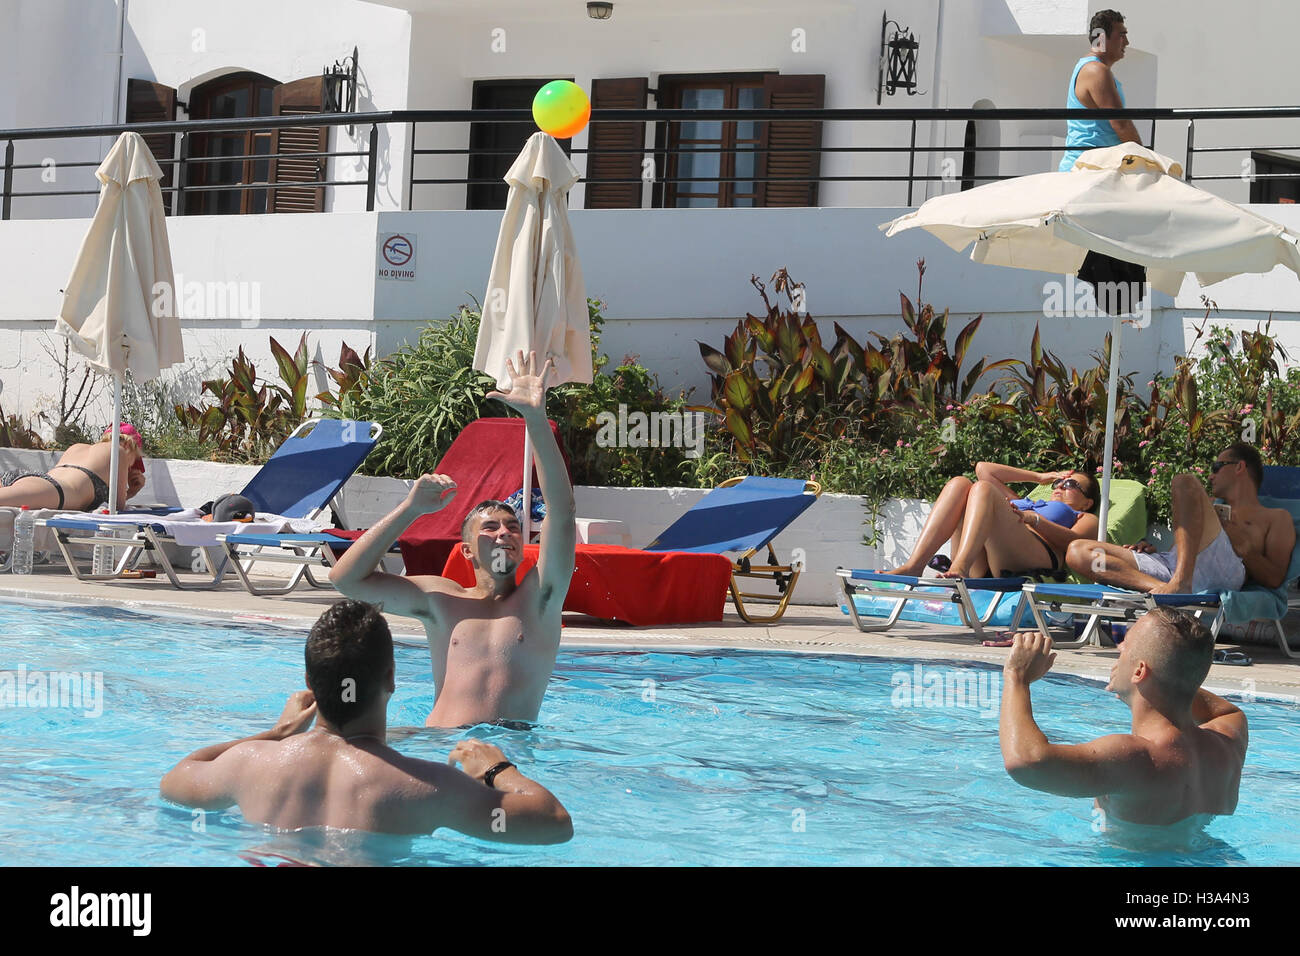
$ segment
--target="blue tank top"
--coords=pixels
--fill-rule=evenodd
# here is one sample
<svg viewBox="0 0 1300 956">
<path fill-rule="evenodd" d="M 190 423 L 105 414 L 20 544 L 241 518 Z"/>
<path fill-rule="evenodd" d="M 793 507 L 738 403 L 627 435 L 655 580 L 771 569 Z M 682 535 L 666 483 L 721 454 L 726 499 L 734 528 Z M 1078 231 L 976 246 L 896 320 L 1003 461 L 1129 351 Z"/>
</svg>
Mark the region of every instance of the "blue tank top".
<svg viewBox="0 0 1300 956">
<path fill-rule="evenodd" d="M 1108 120 L 1069 119 L 1067 123 L 1066 150 L 1057 171 L 1070 171 L 1076 159 L 1086 150 L 1117 145 L 1122 141 Z M 1083 66 L 1091 62 L 1101 62 L 1094 54 L 1078 60 L 1070 79 L 1067 96 L 1067 109 L 1084 109 L 1088 108 L 1077 97 L 1075 93 L 1078 74 Z M 1122 105 L 1126 105 L 1121 82 L 1115 80 Z"/>
<path fill-rule="evenodd" d="M 1082 513 L 1074 510 L 1064 502 L 1055 499 L 1043 500 L 1016 499 L 1011 502 L 1016 508 L 1022 511 L 1035 511 L 1044 519 L 1070 529 Z"/>
</svg>

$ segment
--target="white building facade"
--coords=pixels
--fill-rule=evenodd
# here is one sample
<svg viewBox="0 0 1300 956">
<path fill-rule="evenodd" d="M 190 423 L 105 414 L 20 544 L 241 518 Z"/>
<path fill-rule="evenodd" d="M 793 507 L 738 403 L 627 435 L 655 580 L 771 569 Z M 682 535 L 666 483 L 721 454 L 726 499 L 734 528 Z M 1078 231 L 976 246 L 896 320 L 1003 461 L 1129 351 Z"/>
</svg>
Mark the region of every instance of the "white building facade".
<svg viewBox="0 0 1300 956">
<path fill-rule="evenodd" d="M 787 105 L 834 109 L 877 108 L 883 18 L 918 42 L 914 94 L 880 95 L 880 110 L 1062 108 L 1071 68 L 1087 51 L 1087 19 L 1101 4 L 1067 0 L 615 0 L 609 20 L 590 18 L 585 0 L 226 0 L 0 0 L 0 131 L 330 110 L 321 72 L 355 67 L 355 113 L 521 106 L 546 79 L 573 78 L 603 107 L 776 106 L 776 91 L 795 91 Z M 928 259 L 925 298 L 959 317 L 986 314 L 971 356 L 1024 357 L 1034 324 L 1042 322 L 1044 343 L 1071 364 L 1085 365 L 1103 340 L 1104 322 L 1044 317 L 1046 274 L 978 267 L 925 235 L 883 240 L 876 226 L 905 212 L 909 183 L 859 178 L 915 175 L 912 204 L 978 177 L 1018 175 L 1056 167 L 1064 120 L 918 120 L 893 120 L 828 122 L 821 127 L 816 188 L 780 209 L 758 185 L 760 161 L 743 144 L 763 141 L 755 123 L 699 123 L 696 139 L 723 145 L 672 167 L 705 182 L 662 184 L 665 138 L 683 146 L 692 138 L 673 124 L 641 123 L 638 163 L 651 163 L 648 182 L 623 185 L 616 203 L 603 203 L 580 182 L 569 201 L 589 294 L 608 302 L 604 349 L 614 360 L 635 353 L 667 386 L 708 391 L 696 341 L 716 344 L 758 301 L 747 280 L 784 266 L 807 287 L 807 307 L 829 334 L 835 320 L 858 336 L 897 330 L 898 291 L 915 292 L 915 259 Z M 183 321 L 188 367 L 172 377 L 190 385 L 222 367 L 241 345 L 264 374 L 271 374 L 270 336 L 290 347 L 307 331 L 314 356 L 332 365 L 342 342 L 383 355 L 484 290 L 504 191 L 465 181 L 498 176 L 518 125 L 392 121 L 375 124 L 373 209 L 367 210 L 371 124 L 333 127 L 321 141 L 323 187 L 269 188 L 294 179 L 259 157 L 290 138 L 250 132 L 190 138 L 191 158 L 235 158 L 191 165 L 186 198 L 169 222 L 177 282 L 194 285 Z M 9 219 L 0 223 L 0 404 L 6 413 L 37 414 L 53 400 L 59 377 L 48 353 L 62 288 L 96 202 L 94 195 L 56 195 L 93 189 L 93 167 L 113 139 L 107 136 L 13 140 L 11 192 Z M 1185 108 L 1295 106 L 1298 98 L 1289 69 L 1300 7 L 1252 0 L 1227 13 L 1209 0 L 1121 2 L 1132 46 L 1116 69 L 1130 107 Z M 1196 158 L 1198 184 L 1297 229 L 1300 221 L 1281 186 L 1258 180 L 1258 169 L 1289 171 L 1300 148 L 1300 120 L 1204 120 L 1195 125 Z M 1276 318 L 1284 340 L 1300 350 L 1300 286 L 1292 275 L 1232 279 L 1210 290 L 1225 324 Z M 1145 374 L 1170 367 L 1203 309 L 1191 282 L 1176 299 L 1158 299 L 1151 327 L 1126 334 L 1122 369 Z M 1189 124 L 1181 118 L 1155 123 L 1155 149 L 1185 161 Z M 382 248 L 397 235 L 414 251 L 399 278 L 386 273 Z M 571 142 L 578 169 L 589 169 L 593 124 Z M 1231 40 L 1247 22 L 1250 51 Z M 885 145 L 899 152 L 851 152 Z"/>
</svg>

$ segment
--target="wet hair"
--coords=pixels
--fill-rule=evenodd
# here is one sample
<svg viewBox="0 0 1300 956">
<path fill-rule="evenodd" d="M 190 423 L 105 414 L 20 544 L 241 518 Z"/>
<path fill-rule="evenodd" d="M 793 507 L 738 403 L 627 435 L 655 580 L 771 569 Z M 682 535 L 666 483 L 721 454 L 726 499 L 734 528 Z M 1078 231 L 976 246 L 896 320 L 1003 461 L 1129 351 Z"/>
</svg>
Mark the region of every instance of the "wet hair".
<svg viewBox="0 0 1300 956">
<path fill-rule="evenodd" d="M 1157 682 L 1176 702 L 1189 704 L 1209 673 L 1213 656 L 1214 638 L 1208 628 L 1189 614 L 1167 607 L 1159 607 L 1143 616 L 1143 620 L 1150 620 L 1151 626 L 1141 640 L 1136 655 L 1149 663 Z"/>
<path fill-rule="evenodd" d="M 330 606 L 313 625 L 306 642 L 305 657 L 307 683 L 316 699 L 320 715 L 336 727 L 341 727 L 365 713 L 384 692 L 387 672 L 394 660 L 391 631 L 378 606 L 346 598 Z"/>
<path fill-rule="evenodd" d="M 1243 441 L 1238 441 L 1229 445 L 1224 451 L 1246 465 L 1246 470 L 1253 482 L 1257 493 L 1262 484 L 1262 459 L 1257 449 L 1253 446 Z"/>
<path fill-rule="evenodd" d="M 1124 23 L 1124 16 L 1115 10 L 1105 9 L 1096 12 L 1090 20 L 1089 29 L 1090 42 L 1095 43 L 1098 37 L 1098 30 L 1104 36 L 1109 37 L 1115 25 Z"/>
<path fill-rule="evenodd" d="M 476 519 L 485 515 L 500 511 L 506 512 L 518 520 L 518 515 L 512 507 L 504 501 L 490 499 L 481 502 L 473 507 L 467 515 L 462 525 L 461 534 L 461 540 L 469 544 L 471 530 Z"/>
</svg>

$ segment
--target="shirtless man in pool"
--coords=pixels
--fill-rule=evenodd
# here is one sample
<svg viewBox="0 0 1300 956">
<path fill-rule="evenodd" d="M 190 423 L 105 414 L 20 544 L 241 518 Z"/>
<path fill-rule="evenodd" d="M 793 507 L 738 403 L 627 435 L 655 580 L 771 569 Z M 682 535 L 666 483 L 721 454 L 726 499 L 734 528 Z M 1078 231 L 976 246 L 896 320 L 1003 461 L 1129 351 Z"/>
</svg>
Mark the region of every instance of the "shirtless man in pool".
<svg viewBox="0 0 1300 956">
<path fill-rule="evenodd" d="M 1017 634 L 1004 667 L 1000 736 L 1005 768 L 1016 782 L 1033 789 L 1064 796 L 1090 796 L 1109 819 L 1135 825 L 1203 824 L 1211 814 L 1232 814 L 1237 806 L 1240 777 L 1248 742 L 1247 719 L 1238 707 L 1200 687 L 1211 666 L 1213 639 L 1208 629 L 1184 613 L 1162 607 L 1144 614 L 1128 631 L 1106 689 L 1120 697 L 1131 709 L 1131 733 L 1108 735 L 1080 745 L 1051 744 L 1033 719 L 1029 689 L 1054 663 L 1051 640 L 1035 632 Z"/>
<path fill-rule="evenodd" d="M 284 829 L 324 827 L 404 834 L 426 834 L 443 827 L 497 842 L 540 844 L 566 842 L 573 834 L 571 818 L 558 799 L 541 785 L 527 777 L 495 746 L 474 738 L 458 741 L 445 764 L 408 757 L 387 746 L 387 707 L 395 687 L 392 637 L 385 618 L 371 605 L 344 599 L 327 608 L 311 630 L 304 650 L 307 690 L 293 693 L 273 729 L 243 739 L 204 747 L 181 760 L 161 781 L 160 794 L 175 804 L 217 811 L 237 803 L 247 820 Z"/>
<path fill-rule="evenodd" d="M 576 531 L 574 498 L 563 459 L 545 415 L 543 384 L 552 367 L 549 360 L 538 375 L 535 356 L 519 354 L 518 367 L 509 365 L 513 385 L 508 393 L 489 392 L 521 412 L 533 442 L 541 490 L 547 508 L 537 565 L 516 586 L 516 571 L 524 553 L 520 524 L 513 510 L 502 502 L 483 502 L 471 510 L 464 524 L 460 549 L 475 571 L 476 583 L 470 590 L 438 575 L 407 577 L 378 571 L 379 561 L 417 516 L 442 509 L 455 495 L 456 484 L 449 475 L 422 475 L 401 505 L 355 542 L 332 570 L 329 578 L 344 595 L 384 606 L 386 611 L 418 618 L 424 625 L 431 653 L 437 701 L 425 725 L 446 727 L 488 722 L 535 722 L 559 651 L 563 603 L 574 571 Z"/>
</svg>

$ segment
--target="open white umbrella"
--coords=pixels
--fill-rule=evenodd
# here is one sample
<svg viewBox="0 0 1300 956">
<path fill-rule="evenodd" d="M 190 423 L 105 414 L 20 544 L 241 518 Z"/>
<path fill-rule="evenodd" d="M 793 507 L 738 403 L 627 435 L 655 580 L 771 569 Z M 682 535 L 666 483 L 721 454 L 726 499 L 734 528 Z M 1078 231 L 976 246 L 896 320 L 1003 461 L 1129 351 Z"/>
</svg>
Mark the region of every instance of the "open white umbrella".
<svg viewBox="0 0 1300 956">
<path fill-rule="evenodd" d="M 551 135 L 539 132 L 532 135 L 504 178 L 510 187 L 484 300 L 473 367 L 495 377 L 501 390 L 508 391 L 511 385 L 505 362 L 519 352 L 537 351 L 539 372 L 547 357 L 554 362 L 555 374 L 549 384 L 593 381 L 589 317 L 583 278 L 567 214 L 567 193 L 580 174 Z M 526 434 L 523 472 L 523 522 L 525 542 L 530 534 L 532 457 L 531 443 Z"/>
<path fill-rule="evenodd" d="M 1138 144 L 1127 143 L 1083 153 L 1069 172 L 1044 173 L 995 182 L 963 192 L 933 198 L 913 212 L 880 226 L 889 237 L 911 228 L 924 228 L 958 251 L 973 243 L 971 259 L 982 263 L 1058 273 L 1078 273 L 1089 251 L 1144 267 L 1151 286 L 1169 295 L 1177 294 L 1187 273 L 1193 273 L 1202 287 L 1242 273 L 1265 273 L 1282 264 L 1300 275 L 1300 239 L 1282 226 L 1182 181 L 1181 165 Z M 1109 499 L 1122 316 L 1113 313 L 1110 368 L 1099 537 L 1104 540 Z"/>
<path fill-rule="evenodd" d="M 56 327 L 100 374 L 111 375 L 115 384 L 109 507 L 115 513 L 119 486 L 119 445 L 122 378 L 128 369 L 139 382 L 156 378 L 162 370 L 183 360 L 181 333 L 176 313 L 174 279 L 159 181 L 163 175 L 146 143 L 137 133 L 122 133 L 95 174 L 101 182 L 100 202 L 73 267 Z"/>
</svg>

